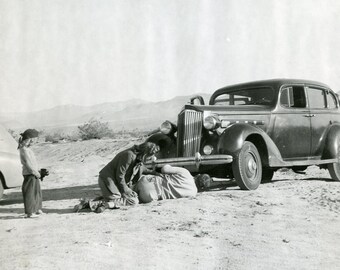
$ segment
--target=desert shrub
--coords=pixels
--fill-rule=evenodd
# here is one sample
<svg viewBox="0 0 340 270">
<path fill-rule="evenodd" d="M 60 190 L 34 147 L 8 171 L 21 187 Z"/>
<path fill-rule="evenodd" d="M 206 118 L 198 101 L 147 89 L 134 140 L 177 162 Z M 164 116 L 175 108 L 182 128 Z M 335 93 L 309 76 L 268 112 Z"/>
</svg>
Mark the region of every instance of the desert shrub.
<svg viewBox="0 0 340 270">
<path fill-rule="evenodd" d="M 71 142 L 79 141 L 81 138 L 79 134 L 80 133 L 74 133 L 66 135 L 65 139 L 68 141 L 73 141 Z"/>
<path fill-rule="evenodd" d="M 146 131 L 140 130 L 136 128 L 137 129 L 135 129 L 128 131 L 124 132 L 127 134 L 131 137 L 138 138 L 143 138 L 147 136 L 148 132 Z"/>
<path fill-rule="evenodd" d="M 116 131 L 109 134 L 109 138 L 120 139 L 136 138 L 141 139 L 146 139 L 147 135 L 150 132 L 134 128 L 136 129 L 128 130 L 124 130 L 126 129 Z"/>
<path fill-rule="evenodd" d="M 104 137 L 108 137 L 111 133 L 112 135 L 112 130 L 108 127 L 108 123 L 99 121 L 100 120 L 91 119 L 91 120 L 83 125 L 79 126 L 78 125 L 78 129 L 80 136 L 83 140 L 96 139 L 100 139 Z"/>
<path fill-rule="evenodd" d="M 55 132 L 51 134 L 46 134 L 45 137 L 45 142 L 59 143 L 58 142 L 65 139 L 65 136 L 63 134 L 56 132 Z"/>
<path fill-rule="evenodd" d="M 45 132 L 44 134 L 45 142 L 48 142 L 57 143 L 61 141 L 77 141 L 81 139 L 79 134 L 76 132 L 71 133 L 69 132 L 64 133 L 60 131 L 54 131 L 53 133 L 49 133 Z"/>
</svg>

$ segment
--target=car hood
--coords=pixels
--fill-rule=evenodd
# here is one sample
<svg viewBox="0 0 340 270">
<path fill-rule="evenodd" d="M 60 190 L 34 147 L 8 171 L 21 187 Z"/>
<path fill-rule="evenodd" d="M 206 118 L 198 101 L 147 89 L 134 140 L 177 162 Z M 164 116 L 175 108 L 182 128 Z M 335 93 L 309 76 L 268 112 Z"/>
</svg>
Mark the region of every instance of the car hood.
<svg viewBox="0 0 340 270">
<path fill-rule="evenodd" d="M 269 113 L 273 108 L 272 106 L 262 105 L 247 105 L 235 106 L 237 105 L 231 106 L 225 106 L 205 105 L 192 105 L 188 104 L 184 106 L 182 110 L 186 110 L 186 109 L 190 110 L 194 110 L 203 112 L 205 111 L 218 112 L 231 113 L 236 112 L 238 113 L 243 112 L 247 112 L 251 113 L 258 112 Z"/>
</svg>

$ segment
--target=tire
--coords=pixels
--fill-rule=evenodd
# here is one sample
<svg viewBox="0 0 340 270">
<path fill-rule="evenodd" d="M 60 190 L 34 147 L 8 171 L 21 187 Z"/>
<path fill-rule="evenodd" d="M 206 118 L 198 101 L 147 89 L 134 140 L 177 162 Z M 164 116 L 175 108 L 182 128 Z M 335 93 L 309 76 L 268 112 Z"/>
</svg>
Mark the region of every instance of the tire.
<svg viewBox="0 0 340 270">
<path fill-rule="evenodd" d="M 1 199 L 3 195 L 4 189 L 1 179 L 0 180 L 0 199 Z"/>
<path fill-rule="evenodd" d="M 331 163 L 327 165 L 330 175 L 333 180 L 340 181 L 340 162 L 336 162 L 338 163 Z"/>
<path fill-rule="evenodd" d="M 254 144 L 250 142 L 246 141 L 243 145 L 232 164 L 233 171 L 234 177 L 239 187 L 243 190 L 253 190 L 257 189 L 261 182 L 262 172 L 262 165 L 260 156 L 258 151 Z"/>
<path fill-rule="evenodd" d="M 327 167 L 331 177 L 331 179 L 338 181 L 340 181 L 340 138 L 338 137 L 338 144 L 337 158 L 337 162 L 333 163 L 327 164 Z"/>
<path fill-rule="evenodd" d="M 274 170 L 273 170 L 269 168 L 263 168 L 262 171 L 262 176 L 261 183 L 266 183 L 271 181 L 273 177 L 274 173 Z"/>
</svg>

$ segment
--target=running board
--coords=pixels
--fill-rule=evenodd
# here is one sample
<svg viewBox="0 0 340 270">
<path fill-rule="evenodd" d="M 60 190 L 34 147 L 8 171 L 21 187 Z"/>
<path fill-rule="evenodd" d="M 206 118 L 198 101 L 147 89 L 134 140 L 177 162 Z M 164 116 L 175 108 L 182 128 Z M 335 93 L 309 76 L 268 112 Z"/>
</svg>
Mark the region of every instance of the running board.
<svg viewBox="0 0 340 270">
<path fill-rule="evenodd" d="M 335 163 L 339 162 L 339 160 L 335 158 L 336 159 L 327 159 L 321 160 L 323 159 L 316 160 L 318 159 L 302 160 L 287 161 L 283 160 L 283 161 L 270 162 L 270 167 L 283 167 L 302 166 L 307 166 L 324 164 Z"/>
</svg>

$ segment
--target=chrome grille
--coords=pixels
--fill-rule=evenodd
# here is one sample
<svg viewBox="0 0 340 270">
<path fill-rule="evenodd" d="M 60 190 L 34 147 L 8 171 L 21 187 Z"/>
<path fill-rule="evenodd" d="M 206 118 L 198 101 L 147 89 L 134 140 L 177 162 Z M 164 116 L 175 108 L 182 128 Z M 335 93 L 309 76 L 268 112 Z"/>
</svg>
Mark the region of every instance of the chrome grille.
<svg viewBox="0 0 340 270">
<path fill-rule="evenodd" d="M 178 116 L 178 138 L 177 149 L 178 157 L 186 157 L 195 156 L 195 152 L 199 152 L 200 148 L 201 137 L 202 127 L 202 113 L 197 111 L 189 110 L 183 110 Z"/>
</svg>

